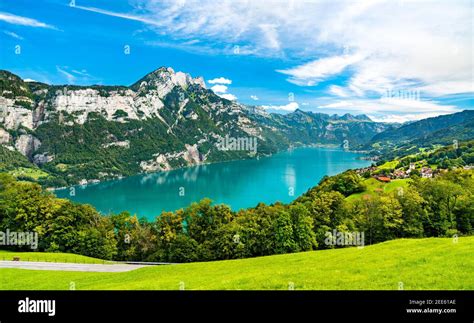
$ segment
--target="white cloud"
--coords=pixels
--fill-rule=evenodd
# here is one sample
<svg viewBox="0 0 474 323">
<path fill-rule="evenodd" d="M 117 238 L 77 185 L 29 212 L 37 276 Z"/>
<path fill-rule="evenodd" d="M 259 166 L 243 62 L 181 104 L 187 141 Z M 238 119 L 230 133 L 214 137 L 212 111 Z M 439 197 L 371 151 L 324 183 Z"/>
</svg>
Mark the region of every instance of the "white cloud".
<svg viewBox="0 0 474 323">
<path fill-rule="evenodd" d="M 24 38 L 17 34 L 13 32 L 8 31 L 4 31 L 4 35 L 5 34 L 16 39 L 23 40 Z"/>
<path fill-rule="evenodd" d="M 24 79 L 24 82 L 38 82 L 36 80 L 28 78 Z"/>
<path fill-rule="evenodd" d="M 226 93 L 228 89 L 228 87 L 224 85 L 219 84 L 215 84 L 217 85 L 212 86 L 211 89 L 214 93 L 218 94 L 219 93 Z"/>
<path fill-rule="evenodd" d="M 259 27 L 262 33 L 262 37 L 264 45 L 265 46 L 271 49 L 275 50 L 279 50 L 281 46 L 280 44 L 278 32 L 277 30 L 278 26 L 275 24 L 260 24 Z"/>
<path fill-rule="evenodd" d="M 55 29 L 57 28 L 53 26 L 39 21 L 31 18 L 20 16 L 15 15 L 5 12 L 0 12 L 0 21 L 3 21 L 11 24 L 25 26 L 40 28 Z"/>
<path fill-rule="evenodd" d="M 237 100 L 237 97 L 235 95 L 228 93 L 224 94 L 217 94 L 221 97 L 228 100 L 233 101 Z"/>
<path fill-rule="evenodd" d="M 210 80 L 206 82 L 210 84 L 216 84 L 210 88 L 214 93 L 223 98 L 232 101 L 238 100 L 236 96 L 232 94 L 227 92 L 229 87 L 223 84 L 231 84 L 232 80 L 221 77 Z"/>
<path fill-rule="evenodd" d="M 212 84 L 225 84 L 229 85 L 232 84 L 232 80 L 223 77 L 219 77 L 219 78 L 212 79 L 207 81 L 207 83 Z"/>
<path fill-rule="evenodd" d="M 413 120 L 417 120 L 438 115 L 454 113 L 460 111 L 455 105 L 442 105 L 435 101 L 412 100 L 392 98 L 387 100 L 353 99 L 345 99 L 317 107 L 320 109 L 327 109 L 347 111 L 353 111 L 356 113 L 363 113 L 369 115 L 373 121 L 398 122 L 403 122 Z"/>
<path fill-rule="evenodd" d="M 292 112 L 299 108 L 299 104 L 296 102 L 291 102 L 285 105 L 263 105 L 262 107 L 267 110 L 284 111 L 288 112 Z"/>
<path fill-rule="evenodd" d="M 251 95 L 250 98 L 255 101 L 258 101 L 260 99 L 255 95 Z"/>
<path fill-rule="evenodd" d="M 471 81 L 444 81 L 446 82 L 441 81 L 433 84 L 424 85 L 417 88 L 421 93 L 425 93 L 437 96 L 449 93 L 474 93 L 474 79 Z"/>
<path fill-rule="evenodd" d="M 364 3 L 360 2 L 341 7 L 339 11 L 332 11 L 335 16 L 324 20 L 324 30 L 319 23 L 314 27 L 320 31 L 318 39 L 326 45 L 349 53 L 363 55 L 363 59 L 350 62 L 350 66 L 354 73 L 343 89 L 350 96 L 364 97 L 371 93 L 380 93 L 392 88 L 416 90 L 421 90 L 427 95 L 446 95 L 460 93 L 473 92 L 472 83 L 473 74 L 472 47 L 472 12 L 467 1 L 434 2 L 416 1 L 374 1 Z M 340 55 L 337 51 L 324 54 L 322 58 L 295 67 L 289 70 L 294 72 L 290 81 L 305 86 L 312 78 L 325 79 L 333 74 L 328 72 L 332 70 L 338 74 L 338 68 L 345 65 L 341 62 L 332 69 L 325 63 L 321 68 L 320 62 L 340 61 Z M 328 92 L 340 96 L 341 92 L 333 88 Z"/>
<path fill-rule="evenodd" d="M 297 85 L 312 86 L 316 85 L 323 80 L 333 75 L 340 73 L 349 66 L 359 61 L 363 58 L 361 54 L 355 55 L 345 55 L 322 58 L 309 63 L 304 64 L 291 69 L 281 70 L 277 71 L 290 76 L 289 81 Z"/>
<path fill-rule="evenodd" d="M 340 86 L 335 85 L 331 85 L 329 88 L 329 93 L 330 93 L 339 97 L 345 98 L 350 96 L 350 95 L 347 90 Z"/>
</svg>

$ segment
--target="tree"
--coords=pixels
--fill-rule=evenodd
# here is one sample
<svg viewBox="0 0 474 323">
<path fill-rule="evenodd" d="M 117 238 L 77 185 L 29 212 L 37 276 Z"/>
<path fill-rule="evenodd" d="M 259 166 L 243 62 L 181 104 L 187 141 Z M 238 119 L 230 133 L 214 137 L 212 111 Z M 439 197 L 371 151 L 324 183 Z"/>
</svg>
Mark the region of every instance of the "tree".
<svg viewBox="0 0 474 323">
<path fill-rule="evenodd" d="M 422 196 L 427 203 L 429 209 L 428 214 L 428 220 L 425 227 L 429 236 L 442 236 L 448 234 L 448 230 L 457 228 L 456 227 L 454 210 L 456 209 L 459 197 L 464 193 L 463 188 L 459 185 L 441 177 L 437 177 L 428 181 L 421 181 L 417 184 L 417 188 L 420 192 Z"/>
<path fill-rule="evenodd" d="M 198 256 L 197 250 L 199 246 L 197 242 L 193 239 L 186 235 L 182 234 L 178 234 L 170 243 L 168 253 L 165 261 L 182 263 L 183 262 L 191 262 L 199 260 L 203 260 Z"/>
<path fill-rule="evenodd" d="M 243 234 L 243 229 L 242 225 L 237 220 L 231 222 L 223 225 L 217 230 L 216 240 L 215 238 L 211 247 L 215 252 L 216 259 L 229 259 L 242 258 L 246 256 L 245 247 L 245 237 Z"/>
<path fill-rule="evenodd" d="M 350 170 L 332 177 L 327 177 L 319 184 L 319 189 L 325 191 L 335 191 L 339 192 L 345 196 L 348 196 L 355 193 L 362 192 L 367 188 L 364 185 L 361 177 L 353 170 Z"/>
<path fill-rule="evenodd" d="M 84 229 L 78 232 L 78 240 L 76 245 L 72 249 L 73 252 L 79 254 L 102 259 L 112 260 L 117 252 L 117 243 L 115 239 L 113 227 L 110 221 L 98 215 L 93 226 Z"/>
<path fill-rule="evenodd" d="M 207 240 L 210 240 L 214 238 L 216 229 L 221 225 L 230 222 L 233 216 L 231 209 L 225 205 L 211 206 L 212 201 L 209 199 L 203 199 L 198 203 L 194 203 L 183 211 L 183 217 L 186 223 L 188 235 L 199 243 L 202 243 Z"/>
<path fill-rule="evenodd" d="M 402 236 L 403 216 L 402 208 L 400 204 L 396 198 L 391 194 L 389 195 L 385 195 L 380 197 L 379 206 L 378 206 L 381 216 L 383 223 L 383 231 L 379 233 L 383 240 L 388 240 L 397 238 Z"/>
<path fill-rule="evenodd" d="M 383 241 L 385 240 L 382 234 L 383 230 L 383 218 L 379 211 L 380 203 L 380 199 L 377 195 L 371 196 L 367 195 L 353 204 L 350 214 L 354 217 L 354 221 L 357 231 L 364 232 L 364 236 L 368 239 L 368 244 L 371 244 Z"/>
<path fill-rule="evenodd" d="M 295 252 L 298 251 L 298 246 L 294 239 L 294 233 L 292 219 L 289 213 L 285 209 L 277 210 L 277 214 L 274 225 L 275 235 L 275 248 L 274 252 L 278 254 Z"/>
<path fill-rule="evenodd" d="M 425 207 L 426 202 L 420 194 L 414 188 L 410 187 L 411 188 L 405 188 L 401 190 L 397 193 L 396 197 L 401 206 L 402 210 L 403 218 L 402 237 L 424 237 L 424 228 L 423 224 L 427 221 L 428 213 Z"/>
<path fill-rule="evenodd" d="M 314 196 L 313 200 L 306 203 L 305 204 L 313 220 L 313 226 L 318 246 L 324 246 L 325 236 L 326 238 L 326 232 L 330 231 L 335 228 L 341 221 L 344 215 L 344 196 L 339 192 L 334 191 L 326 192 L 323 191 Z"/>
<path fill-rule="evenodd" d="M 294 240 L 298 248 L 298 251 L 305 251 L 312 250 L 318 246 L 316 239 L 316 235 L 313 230 L 313 220 L 309 213 L 309 212 L 303 204 L 297 203 L 289 207 L 289 212 L 292 219 L 293 224 L 293 228 Z"/>
<path fill-rule="evenodd" d="M 255 208 L 239 211 L 236 218 L 242 229 L 240 240 L 245 241 L 244 249 L 245 257 L 269 255 L 274 253 L 275 247 L 275 238 L 274 223 L 277 212 L 277 207 L 273 206 L 268 206 L 263 203 L 261 203 Z"/>
</svg>

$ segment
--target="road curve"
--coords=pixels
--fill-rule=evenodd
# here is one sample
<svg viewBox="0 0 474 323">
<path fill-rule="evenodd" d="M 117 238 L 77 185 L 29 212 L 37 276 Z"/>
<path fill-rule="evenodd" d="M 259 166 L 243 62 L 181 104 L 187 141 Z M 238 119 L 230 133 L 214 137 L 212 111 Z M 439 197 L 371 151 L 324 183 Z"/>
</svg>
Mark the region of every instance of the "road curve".
<svg viewBox="0 0 474 323">
<path fill-rule="evenodd" d="M 32 270 L 43 270 L 66 271 L 94 272 L 125 272 L 133 270 L 144 267 L 145 265 L 114 264 L 89 264 L 67 263 L 38 262 L 18 261 L 0 261 L 0 269 L 5 268 L 25 269 Z"/>
</svg>

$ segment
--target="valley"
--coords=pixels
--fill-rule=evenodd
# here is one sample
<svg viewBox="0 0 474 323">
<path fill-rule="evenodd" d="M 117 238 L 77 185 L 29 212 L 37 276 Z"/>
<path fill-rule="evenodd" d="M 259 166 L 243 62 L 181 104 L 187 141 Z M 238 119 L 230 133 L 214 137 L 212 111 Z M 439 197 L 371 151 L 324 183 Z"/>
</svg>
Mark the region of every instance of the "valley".
<svg viewBox="0 0 474 323">
<path fill-rule="evenodd" d="M 53 86 L 35 82 L 26 82 L 6 71 L 0 72 L 1 107 L 0 122 L 0 216 L 4 219 L 0 225 L 21 232 L 33 228 L 40 236 L 39 252 L 67 252 L 108 260 L 131 260 L 171 262 L 192 262 L 247 258 L 332 248 L 325 242 L 328 231 L 347 235 L 364 232 L 366 246 L 401 238 L 447 237 L 471 235 L 473 226 L 473 168 L 474 144 L 472 140 L 474 113 L 470 110 L 402 124 L 375 122 L 365 115 L 333 115 L 297 110 L 286 114 L 269 113 L 260 107 L 244 105 L 220 97 L 206 88 L 204 80 L 167 68 L 159 68 L 129 87 L 93 86 Z M 52 194 L 46 189 L 51 187 L 69 187 Z M 238 143 L 254 143 L 242 149 Z M 129 242 L 124 243 L 124 237 L 135 237 Z"/>
<path fill-rule="evenodd" d="M 276 153 L 271 156 L 201 165 L 187 167 L 170 171 L 142 174 L 121 179 L 76 186 L 53 191 L 58 197 L 71 199 L 76 202 L 91 204 L 103 214 L 118 213 L 124 210 L 151 219 L 165 211 L 176 211 L 204 198 L 209 198 L 217 204 L 223 203 L 229 206 L 235 211 L 262 203 L 272 204 L 278 202 L 288 203 L 320 181 L 325 175 L 335 175 L 349 169 L 369 166 L 371 162 L 359 159 L 361 155 L 337 148 L 303 147 Z"/>
<path fill-rule="evenodd" d="M 38 178 L 31 177 L 25 172 L 24 179 L 34 180 L 47 187 L 62 187 L 82 183 L 89 183 L 149 172 L 164 171 L 188 166 L 271 155 L 291 147 L 315 145 L 333 145 L 341 147 L 347 143 L 351 147 L 367 143 L 374 135 L 392 127 L 383 123 L 372 122 L 367 116 L 353 116 L 349 114 L 342 116 L 308 112 L 298 110 L 287 115 L 268 113 L 261 107 L 244 105 L 221 98 L 206 88 L 204 80 L 164 67 L 150 73 L 129 87 L 119 86 L 55 86 L 34 82 L 26 82 L 17 76 L 6 71 L 0 71 L 0 135 L 1 141 L 0 160 L 11 159 L 11 155 L 22 161 L 21 167 L 38 168 L 49 175 Z M 227 137 L 256 141 L 257 150 L 220 149 L 220 142 Z M 7 162 L 0 165 L 0 170 L 16 172 L 18 166 Z"/>
</svg>

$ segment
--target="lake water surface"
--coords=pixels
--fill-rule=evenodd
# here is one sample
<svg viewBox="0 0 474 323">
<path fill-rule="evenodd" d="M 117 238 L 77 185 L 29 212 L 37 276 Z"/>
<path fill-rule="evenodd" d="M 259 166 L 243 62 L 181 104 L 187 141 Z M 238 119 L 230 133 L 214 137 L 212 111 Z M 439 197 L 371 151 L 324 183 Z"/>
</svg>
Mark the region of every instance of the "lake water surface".
<svg viewBox="0 0 474 323">
<path fill-rule="evenodd" d="M 334 175 L 349 169 L 365 167 L 370 165 L 370 161 L 357 159 L 362 155 L 337 149 L 321 148 L 298 148 L 291 151 L 282 152 L 269 157 L 204 165 L 158 173 L 137 175 L 119 180 L 113 180 L 91 185 L 75 187 L 75 196 L 70 196 L 70 189 L 56 191 L 57 197 L 66 197 L 74 201 L 91 204 L 104 214 L 112 212 L 116 213 L 126 210 L 134 214 L 152 219 L 163 211 L 173 211 L 187 206 L 191 203 L 207 197 L 218 203 L 228 204 L 233 210 L 256 206 L 259 202 L 272 203 L 279 201 L 288 203 L 317 184 L 324 175 Z"/>
</svg>

